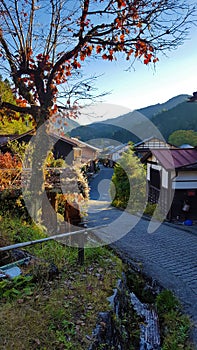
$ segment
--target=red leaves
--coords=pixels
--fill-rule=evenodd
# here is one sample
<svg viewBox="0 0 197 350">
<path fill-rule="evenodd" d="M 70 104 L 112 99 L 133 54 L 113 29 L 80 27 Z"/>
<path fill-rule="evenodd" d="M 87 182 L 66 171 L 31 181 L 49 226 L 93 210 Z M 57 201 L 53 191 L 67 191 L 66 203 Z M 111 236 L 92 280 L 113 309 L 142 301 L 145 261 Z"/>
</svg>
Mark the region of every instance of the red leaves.
<svg viewBox="0 0 197 350">
<path fill-rule="evenodd" d="M 139 19 L 139 16 L 136 6 L 131 6 L 130 9 L 130 14 L 134 21 L 135 20 Z"/>
<path fill-rule="evenodd" d="M 113 51 L 114 52 L 111 48 L 109 51 L 109 55 L 105 54 L 102 55 L 102 59 L 105 60 L 113 61 L 115 58 L 113 55 Z"/>
<path fill-rule="evenodd" d="M 92 52 L 92 51 L 94 47 L 93 45 L 88 45 L 90 46 L 87 46 L 86 50 L 87 56 L 91 56 Z"/>
<path fill-rule="evenodd" d="M 26 52 L 26 58 L 28 61 L 31 60 L 31 57 L 33 53 L 32 49 L 29 47 L 27 47 Z M 32 61 L 34 61 L 33 59 Z"/>
<path fill-rule="evenodd" d="M 153 63 L 155 63 L 159 61 L 159 58 L 155 57 L 153 60 Z"/>
<path fill-rule="evenodd" d="M 44 55 L 40 54 L 36 56 L 37 60 L 41 60 L 43 56 Z"/>
<path fill-rule="evenodd" d="M 81 65 L 75 58 L 72 64 L 72 65 L 75 69 L 80 68 L 81 68 Z"/>
<path fill-rule="evenodd" d="M 93 55 L 97 55 L 104 60 L 109 61 L 115 60 L 119 52 L 125 56 L 126 60 L 130 60 L 132 55 L 142 60 L 145 65 L 158 60 L 155 56 L 154 48 L 144 40 L 149 30 L 148 10 L 152 11 L 151 4 L 147 5 L 145 1 L 139 0 L 114 0 L 110 1 L 100 0 L 92 0 L 100 6 L 90 5 L 90 0 L 84 0 L 79 15 L 73 14 L 66 18 L 62 28 L 62 36 L 57 38 L 57 46 L 52 42 L 47 46 L 47 41 L 43 44 L 41 53 L 35 50 L 34 56 L 31 47 L 26 47 L 20 52 L 16 51 L 15 61 L 19 60 L 17 81 L 20 82 L 25 91 L 24 96 L 28 96 L 28 101 L 35 100 L 38 106 L 41 106 L 45 100 L 47 93 L 49 97 L 47 100 L 49 110 L 53 104 L 53 113 L 57 111 L 55 105 L 58 95 L 59 85 L 63 84 L 69 81 L 69 77 L 77 70 L 81 68 L 82 62 Z M 16 102 L 21 106 L 26 106 L 26 100 L 20 97 Z M 66 46 L 66 41 L 62 40 L 64 34 L 71 39 L 70 46 Z M 55 33 L 56 22 L 52 23 L 51 31 Z M 47 54 L 44 47 L 48 47 L 51 57 Z M 23 22 L 27 24 L 27 19 L 23 18 Z M 31 46 L 31 41 L 27 41 L 27 45 Z M 24 11 L 23 16 L 26 17 Z M 152 6 L 155 6 L 153 1 Z M 52 53 L 54 51 L 54 58 Z M 71 87 L 73 82 L 71 80 Z"/>
<path fill-rule="evenodd" d="M 130 57 L 134 51 L 133 49 L 130 49 L 128 53 L 127 51 L 127 55 L 126 59 L 129 60 L 130 58 Z"/>
<path fill-rule="evenodd" d="M 18 106 L 22 107 L 26 107 L 27 103 L 27 101 L 20 96 L 17 100 L 16 98 L 16 102 Z"/>
<path fill-rule="evenodd" d="M 52 68 L 53 66 L 51 62 L 49 61 L 50 57 L 47 53 L 47 55 L 39 54 L 36 56 L 36 60 L 37 58 L 39 68 L 43 70 L 43 71 L 47 71 L 49 72 Z"/>
<path fill-rule="evenodd" d="M 13 182 L 16 177 L 17 177 L 19 172 L 22 167 L 22 164 L 18 157 L 16 155 L 12 156 L 11 153 L 7 152 L 5 154 L 1 153 L 0 154 L 0 190 L 4 190 L 10 188 L 10 186 Z"/>
<path fill-rule="evenodd" d="M 50 115 L 55 115 L 58 111 L 58 106 L 55 104 L 51 110 L 50 113 Z"/>
<path fill-rule="evenodd" d="M 96 52 L 97 54 L 101 53 L 102 49 L 102 46 L 98 45 L 96 47 Z"/>
<path fill-rule="evenodd" d="M 107 60 L 108 59 L 108 55 L 107 54 L 103 54 L 102 57 L 103 60 Z"/>
<path fill-rule="evenodd" d="M 125 37 L 124 33 L 123 35 L 122 33 L 120 36 L 120 40 L 123 44 L 124 43 Z"/>
<path fill-rule="evenodd" d="M 152 54 L 150 53 L 145 55 L 144 56 L 144 64 L 146 64 L 147 65 L 150 61 L 151 63 Z"/>
<path fill-rule="evenodd" d="M 122 28 L 123 24 L 123 19 L 121 17 L 117 17 L 115 20 L 115 21 L 117 28 Z"/>
<path fill-rule="evenodd" d="M 21 168 L 22 166 L 21 162 L 17 156 L 15 155 L 12 156 L 11 153 L 7 152 L 5 154 L 1 153 L 0 154 L 0 169 L 8 169 Z"/>
<path fill-rule="evenodd" d="M 121 9 L 122 7 L 126 7 L 126 2 L 123 0 L 117 0 L 118 8 Z"/>
<path fill-rule="evenodd" d="M 84 61 L 87 56 L 90 57 L 94 48 L 94 46 L 92 45 L 85 45 L 82 49 L 80 53 L 80 60 L 83 61 Z M 76 67 L 79 68 L 81 67 Z"/>
<path fill-rule="evenodd" d="M 140 22 L 138 22 L 136 26 L 139 28 L 142 28 L 142 23 Z"/>
<path fill-rule="evenodd" d="M 80 55 L 80 60 L 83 61 L 85 60 L 86 56 L 87 55 L 83 52 L 81 52 Z"/>
<path fill-rule="evenodd" d="M 144 57 L 144 64 L 146 65 L 150 63 L 151 62 L 156 63 L 159 59 L 153 55 L 154 51 L 154 48 L 150 45 L 144 41 L 140 40 L 138 40 L 138 41 L 135 45 L 136 49 L 135 50 L 135 57 Z"/>
</svg>

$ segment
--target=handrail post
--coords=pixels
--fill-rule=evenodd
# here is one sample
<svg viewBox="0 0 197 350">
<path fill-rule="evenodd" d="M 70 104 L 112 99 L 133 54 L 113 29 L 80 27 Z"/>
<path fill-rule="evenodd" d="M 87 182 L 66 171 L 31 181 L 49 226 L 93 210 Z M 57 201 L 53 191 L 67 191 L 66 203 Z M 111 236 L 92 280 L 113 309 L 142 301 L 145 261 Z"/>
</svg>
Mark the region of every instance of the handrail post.
<svg viewBox="0 0 197 350">
<path fill-rule="evenodd" d="M 81 244 L 85 243 L 81 241 L 83 240 L 81 239 L 80 246 L 78 248 L 78 264 L 82 266 L 84 263 L 85 257 L 85 253 L 84 246 L 81 245 Z"/>
<path fill-rule="evenodd" d="M 83 233 L 79 234 L 78 243 L 78 264 L 82 266 L 83 264 L 84 266 L 85 256 L 85 245 L 87 232 L 85 230 Z"/>
</svg>

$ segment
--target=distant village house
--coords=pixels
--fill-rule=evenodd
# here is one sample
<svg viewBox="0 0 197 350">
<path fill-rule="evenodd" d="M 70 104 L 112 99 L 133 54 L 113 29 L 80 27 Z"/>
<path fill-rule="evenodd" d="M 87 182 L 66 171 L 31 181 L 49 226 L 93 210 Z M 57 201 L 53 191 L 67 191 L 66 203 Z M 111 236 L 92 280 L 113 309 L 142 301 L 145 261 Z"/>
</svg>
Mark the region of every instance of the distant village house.
<svg viewBox="0 0 197 350">
<path fill-rule="evenodd" d="M 167 215 L 167 219 L 172 220 L 180 217 L 183 205 L 185 201 L 189 201 L 190 209 L 188 214 L 191 219 L 197 219 L 197 214 L 196 210 L 197 204 L 197 149 L 193 148 L 181 149 L 164 149 L 151 149 L 146 153 L 142 159 L 142 162 L 146 163 L 147 167 L 147 186 L 148 202 L 153 204 L 159 201 L 161 210 L 165 212 L 168 208 L 170 209 Z"/>
</svg>

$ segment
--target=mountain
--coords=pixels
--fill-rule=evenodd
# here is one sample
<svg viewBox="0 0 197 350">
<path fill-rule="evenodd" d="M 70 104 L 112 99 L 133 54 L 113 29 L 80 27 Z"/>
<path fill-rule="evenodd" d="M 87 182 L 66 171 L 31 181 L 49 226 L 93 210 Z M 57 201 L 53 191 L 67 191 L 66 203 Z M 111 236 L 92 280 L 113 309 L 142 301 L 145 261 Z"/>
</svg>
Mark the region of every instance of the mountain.
<svg viewBox="0 0 197 350">
<path fill-rule="evenodd" d="M 66 118 L 67 119 L 62 119 L 61 115 L 60 117 L 57 117 L 57 119 L 54 125 L 53 129 L 56 130 L 57 128 L 58 132 L 60 128 L 64 133 L 64 134 L 68 134 L 74 129 L 78 128 L 80 125 L 79 123 L 72 119 Z"/>
<path fill-rule="evenodd" d="M 179 126 L 175 120 L 178 119 L 176 112 L 176 108 L 183 105 L 184 107 L 183 115 L 187 116 L 187 110 L 192 103 L 182 102 L 188 100 L 189 95 L 183 94 L 174 97 L 167 101 L 167 102 L 150 106 L 133 111 L 115 118 L 108 119 L 102 122 L 93 123 L 88 125 L 78 127 L 72 130 L 69 134 L 73 137 L 77 137 L 84 141 L 88 141 L 94 139 L 106 139 L 115 140 L 124 143 L 131 141 L 136 142 L 144 138 L 152 136 L 154 132 L 154 125 L 163 133 L 164 131 L 164 136 L 169 134 L 166 127 L 170 130 Z M 168 115 L 173 109 L 173 124 L 175 125 L 170 127 L 171 121 L 168 119 L 167 126 L 165 121 Z M 179 115 L 182 107 L 179 108 Z"/>
<path fill-rule="evenodd" d="M 153 105 L 139 109 L 135 111 L 122 115 L 116 118 L 110 119 L 105 120 L 103 123 L 105 123 L 114 125 L 125 128 L 130 128 L 131 118 L 137 118 L 137 116 L 136 112 L 140 113 L 147 118 L 152 120 L 152 118 L 156 115 L 160 113 L 171 109 L 175 107 L 181 103 L 188 100 L 189 95 L 183 94 L 179 95 L 172 98 L 166 102 L 160 104 Z"/>
<path fill-rule="evenodd" d="M 64 125 L 64 132 L 67 133 L 71 131 L 71 130 L 76 128 L 80 126 L 80 124 L 74 120 L 72 119 L 66 119 L 66 125 Z"/>
<path fill-rule="evenodd" d="M 127 113 L 131 111 L 132 110 L 128 108 L 121 105 L 116 104 L 102 103 L 93 103 L 93 104 L 80 108 L 80 114 L 77 120 L 78 121 L 80 125 L 88 125 L 97 122 L 102 122 L 110 118 L 115 118 L 119 116 Z"/>
<path fill-rule="evenodd" d="M 181 94 L 170 99 L 166 102 L 159 104 L 161 103 L 143 108 L 137 110 L 143 114 L 147 117 L 151 119 L 154 116 L 162 112 L 163 111 L 169 110 L 175 107 L 179 104 L 188 100 L 189 96 L 190 95 L 185 94 Z"/>
<path fill-rule="evenodd" d="M 96 147 L 102 146 L 102 140 L 109 140 L 109 144 L 116 144 L 112 141 L 122 142 L 120 143 L 125 143 L 131 140 L 133 140 L 133 142 L 137 142 L 139 140 L 130 131 L 125 129 L 125 128 L 117 126 L 112 124 L 108 124 L 103 122 L 96 122 L 98 123 L 93 123 L 89 125 L 79 126 L 78 128 L 74 129 L 69 133 L 71 137 L 79 138 L 83 141 L 87 142 L 87 141 L 93 145 L 98 146 Z"/>
</svg>

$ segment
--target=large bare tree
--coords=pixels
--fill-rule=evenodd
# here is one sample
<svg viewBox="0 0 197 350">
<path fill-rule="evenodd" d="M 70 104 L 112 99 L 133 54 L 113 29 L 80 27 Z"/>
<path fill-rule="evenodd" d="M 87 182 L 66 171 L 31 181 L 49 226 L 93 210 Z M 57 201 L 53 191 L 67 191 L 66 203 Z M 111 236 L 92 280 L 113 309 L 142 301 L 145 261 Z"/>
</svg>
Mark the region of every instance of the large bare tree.
<svg viewBox="0 0 197 350">
<path fill-rule="evenodd" d="M 157 61 L 159 52 L 175 48 L 182 43 L 188 33 L 188 28 L 194 12 L 194 7 L 181 0 L 79 0 L 75 1 L 69 0 L 1 0 L 0 7 L 0 45 L 1 67 L 7 74 L 14 84 L 18 106 L 10 104 L 6 101 L 2 101 L 2 106 L 20 112 L 27 113 L 32 116 L 37 127 L 46 121 L 58 108 L 63 107 L 60 103 L 60 98 L 66 98 L 68 108 L 72 102 L 71 97 L 75 96 L 75 102 L 80 97 L 89 97 L 89 91 L 90 87 L 87 82 L 77 83 L 82 63 L 87 57 L 98 55 L 103 59 L 112 61 L 119 56 L 119 52 L 123 53 L 127 60 L 134 58 L 142 59 L 145 64 Z"/>
<path fill-rule="evenodd" d="M 112 61 L 123 55 L 127 61 L 139 59 L 146 64 L 157 62 L 160 51 L 165 52 L 169 49 L 174 49 L 183 42 L 187 35 L 195 8 L 187 2 L 182 0 L 54 0 L 0 0 L 0 66 L 3 74 L 9 77 L 15 90 L 17 105 L 5 100 L 1 100 L 0 108 L 7 109 L 31 115 L 38 132 L 40 126 L 44 125 L 47 120 L 52 120 L 58 111 L 63 110 L 66 116 L 76 114 L 79 99 L 92 98 L 91 81 L 84 79 L 83 61 L 94 57 Z M 45 146 L 41 157 L 37 149 L 33 157 L 33 167 L 36 168 L 43 160 L 49 147 L 46 135 L 42 135 L 42 142 Z M 34 197 L 37 198 L 43 183 L 39 180 L 37 186 L 38 190 Z"/>
</svg>

